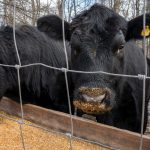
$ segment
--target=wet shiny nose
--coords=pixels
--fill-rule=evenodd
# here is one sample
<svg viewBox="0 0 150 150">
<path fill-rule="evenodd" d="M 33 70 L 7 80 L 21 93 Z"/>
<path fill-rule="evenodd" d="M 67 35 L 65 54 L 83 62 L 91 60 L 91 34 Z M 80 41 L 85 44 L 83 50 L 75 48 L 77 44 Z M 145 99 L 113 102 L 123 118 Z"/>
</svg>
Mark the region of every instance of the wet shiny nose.
<svg viewBox="0 0 150 150">
<path fill-rule="evenodd" d="M 107 100 L 110 94 L 110 90 L 107 88 L 93 88 L 85 87 L 81 87 L 79 90 L 81 95 L 82 95 L 83 100 L 87 102 L 102 103 L 105 101 L 106 98 Z"/>
</svg>

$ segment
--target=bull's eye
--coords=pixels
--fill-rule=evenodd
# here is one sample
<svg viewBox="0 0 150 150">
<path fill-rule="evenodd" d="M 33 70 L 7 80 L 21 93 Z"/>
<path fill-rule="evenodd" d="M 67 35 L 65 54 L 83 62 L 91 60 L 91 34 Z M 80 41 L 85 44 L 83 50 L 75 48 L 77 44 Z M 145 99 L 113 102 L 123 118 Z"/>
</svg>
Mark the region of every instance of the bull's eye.
<svg viewBox="0 0 150 150">
<path fill-rule="evenodd" d="M 118 58 L 122 58 L 123 56 L 123 51 L 124 45 L 121 45 L 116 52 L 116 54 Z"/>
<path fill-rule="evenodd" d="M 122 44 L 115 46 L 113 49 L 113 51 L 117 54 L 122 53 L 123 52 L 124 44 Z"/>
<path fill-rule="evenodd" d="M 80 51 L 79 47 L 78 49 L 75 49 L 74 52 L 74 56 L 78 56 L 80 52 Z"/>
<path fill-rule="evenodd" d="M 122 45 L 120 45 L 118 49 L 120 50 L 124 48 L 124 47 L 123 43 Z"/>
<path fill-rule="evenodd" d="M 118 54 L 122 53 L 122 49 L 118 49 L 116 53 Z"/>
<path fill-rule="evenodd" d="M 119 46 L 116 52 L 117 54 L 117 55 L 121 53 L 123 53 L 123 51 L 124 45 L 122 44 L 120 45 Z"/>
</svg>

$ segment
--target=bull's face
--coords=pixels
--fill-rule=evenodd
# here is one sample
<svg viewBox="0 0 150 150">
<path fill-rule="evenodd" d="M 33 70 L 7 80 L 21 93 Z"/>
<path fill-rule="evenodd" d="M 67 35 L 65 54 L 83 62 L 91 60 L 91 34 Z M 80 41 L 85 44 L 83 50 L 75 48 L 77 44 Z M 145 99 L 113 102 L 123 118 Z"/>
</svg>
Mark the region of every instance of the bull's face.
<svg viewBox="0 0 150 150">
<path fill-rule="evenodd" d="M 106 23 L 105 31 L 97 28 L 94 26 L 88 30 L 80 29 L 80 27 L 74 30 L 71 39 L 71 55 L 72 69 L 75 70 L 88 71 L 86 72 L 101 71 L 115 73 L 118 69 L 115 67 L 120 67 L 122 61 L 123 49 L 125 42 L 125 38 L 123 32 L 120 28 L 115 28 L 115 30 L 107 29 L 107 25 Z M 80 109 L 84 112 L 90 114 L 99 114 L 104 113 L 110 110 L 115 107 L 117 100 L 117 78 L 108 75 L 100 74 L 94 74 L 76 73 L 72 73 L 73 81 L 75 86 L 74 97 L 74 104 L 76 108 Z"/>
<path fill-rule="evenodd" d="M 123 49 L 125 42 L 125 36 L 127 28 L 127 22 L 120 16 L 116 14 L 110 10 L 104 7 L 99 7 L 95 6 L 90 9 L 90 11 L 76 17 L 71 24 L 72 28 L 71 45 L 71 54 L 72 70 L 78 70 L 90 72 L 97 71 L 101 71 L 113 73 L 118 73 L 116 68 L 121 66 L 121 61 L 123 53 Z M 117 98 L 117 79 L 111 76 L 102 74 L 93 74 L 77 73 L 73 73 L 72 75 L 75 88 L 74 95 L 74 106 L 86 113 L 93 114 L 97 114 L 104 113 L 110 110 L 116 106 Z"/>
</svg>

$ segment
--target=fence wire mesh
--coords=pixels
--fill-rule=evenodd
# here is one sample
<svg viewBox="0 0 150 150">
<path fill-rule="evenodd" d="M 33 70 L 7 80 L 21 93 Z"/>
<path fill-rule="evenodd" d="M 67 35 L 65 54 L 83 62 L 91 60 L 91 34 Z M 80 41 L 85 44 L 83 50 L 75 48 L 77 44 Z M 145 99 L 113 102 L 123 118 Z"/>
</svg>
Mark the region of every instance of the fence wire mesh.
<svg viewBox="0 0 150 150">
<path fill-rule="evenodd" d="M 136 78 L 140 80 L 143 80 L 143 92 L 142 109 L 142 113 L 141 132 L 141 136 L 140 141 L 139 150 L 142 150 L 143 144 L 143 131 L 144 121 L 145 103 L 146 83 L 146 79 L 150 79 L 150 77 L 147 76 L 147 53 L 146 42 L 146 38 L 144 35 L 143 40 L 143 45 L 145 60 L 145 74 L 130 75 L 122 74 L 117 74 L 108 72 L 100 71 L 88 72 L 90 71 L 83 71 L 73 70 L 69 69 L 68 58 L 67 54 L 65 38 L 64 19 L 66 17 L 65 14 L 66 9 L 65 8 L 65 0 L 62 0 L 62 20 L 63 38 L 63 42 L 65 55 L 66 63 L 66 68 L 57 68 L 53 66 L 50 66 L 46 64 L 42 63 L 36 63 L 24 65 L 21 64 L 21 62 L 18 49 L 17 46 L 17 42 L 15 34 L 16 26 L 16 0 L 13 0 L 13 4 L 11 4 L 13 7 L 13 33 L 14 43 L 18 61 L 18 64 L 14 65 L 0 64 L 0 66 L 6 67 L 9 68 L 16 68 L 18 78 L 18 82 L 20 103 L 21 119 L 18 121 L 15 120 L 4 115 L 0 114 L 0 116 L 14 121 L 18 123 L 20 127 L 20 133 L 22 144 L 23 149 L 26 150 L 27 150 L 26 145 L 24 138 L 23 131 L 23 125 L 25 124 L 24 119 L 24 115 L 22 98 L 21 91 L 20 70 L 21 68 L 25 68 L 33 66 L 42 66 L 51 69 L 58 70 L 64 72 L 66 84 L 67 91 L 68 103 L 70 118 L 70 133 L 66 133 L 70 140 L 70 149 L 72 150 L 72 141 L 74 138 L 81 139 L 79 138 L 74 136 L 73 133 L 73 123 L 71 105 L 69 91 L 68 81 L 67 76 L 67 72 L 82 74 L 102 74 L 106 75 L 119 77 L 126 78 Z M 143 28 L 145 31 L 146 21 L 146 6 L 148 2 L 145 0 L 143 2 Z M 91 143 L 98 144 L 107 148 L 114 149 L 114 150 L 117 148 L 113 148 L 108 146 L 101 143 L 97 143 L 93 141 L 84 140 Z M 41 128 L 49 132 L 49 130 L 37 125 L 30 125 L 33 126 L 36 128 Z M 74 10 L 74 15 L 76 15 L 79 10 Z M 92 3 L 93 5 L 94 3 L 95 2 L 99 3 L 102 1 L 97 0 Z M 78 0 L 76 4 L 75 1 L 74 1 L 73 5 L 77 5 L 78 4 Z M 87 1 L 88 2 L 86 4 L 88 8 L 89 1 Z M 105 4 L 105 0 L 101 3 Z M 63 133 L 58 133 L 61 134 L 65 134 Z M 7 3 L 3 3 L 4 5 Z M 70 20 L 70 19 L 71 18 L 67 19 Z"/>
</svg>

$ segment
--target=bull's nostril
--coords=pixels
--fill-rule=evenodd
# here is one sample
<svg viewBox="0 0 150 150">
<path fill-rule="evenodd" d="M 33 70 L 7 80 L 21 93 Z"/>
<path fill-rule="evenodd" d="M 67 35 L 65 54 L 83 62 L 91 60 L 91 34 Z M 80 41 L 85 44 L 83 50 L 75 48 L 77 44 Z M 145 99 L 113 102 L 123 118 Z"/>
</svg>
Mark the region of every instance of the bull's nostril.
<svg viewBox="0 0 150 150">
<path fill-rule="evenodd" d="M 89 102 L 94 100 L 94 98 L 89 96 L 85 94 L 82 95 L 85 101 Z"/>
<path fill-rule="evenodd" d="M 105 98 L 106 94 L 100 95 L 101 96 L 91 97 L 85 94 L 84 94 L 82 95 L 85 101 L 90 102 L 95 102 L 102 103 Z"/>
<path fill-rule="evenodd" d="M 95 97 L 95 101 L 101 103 L 102 103 L 106 96 L 106 94 L 102 94 L 104 95 L 101 95 L 97 97 Z"/>
</svg>

